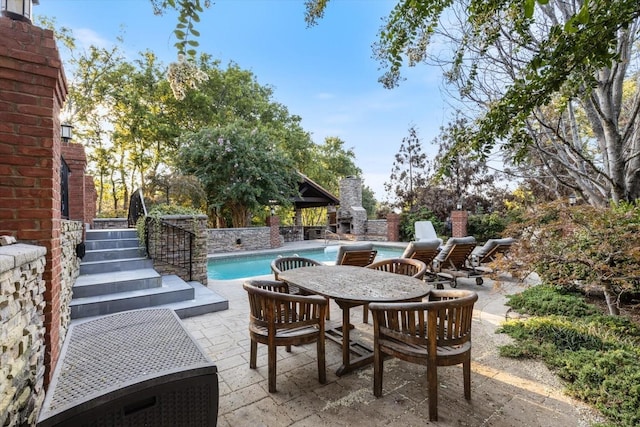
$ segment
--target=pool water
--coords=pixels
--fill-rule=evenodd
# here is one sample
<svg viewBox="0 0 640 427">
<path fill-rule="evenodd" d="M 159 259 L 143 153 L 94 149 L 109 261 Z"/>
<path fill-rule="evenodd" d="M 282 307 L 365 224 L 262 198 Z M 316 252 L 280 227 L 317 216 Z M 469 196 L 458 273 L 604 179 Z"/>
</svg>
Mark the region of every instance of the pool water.
<svg viewBox="0 0 640 427">
<path fill-rule="evenodd" d="M 227 280 L 272 274 L 270 266 L 271 262 L 277 257 L 298 256 L 309 258 L 321 262 L 331 263 L 335 261 L 337 254 L 337 247 L 329 247 L 328 250 L 322 249 L 291 251 L 279 253 L 276 252 L 267 254 L 243 256 L 235 256 L 227 258 L 209 259 L 207 264 L 208 278 L 216 280 Z M 376 260 L 400 257 L 405 249 L 399 248 L 380 246 L 374 246 L 377 251 Z"/>
</svg>

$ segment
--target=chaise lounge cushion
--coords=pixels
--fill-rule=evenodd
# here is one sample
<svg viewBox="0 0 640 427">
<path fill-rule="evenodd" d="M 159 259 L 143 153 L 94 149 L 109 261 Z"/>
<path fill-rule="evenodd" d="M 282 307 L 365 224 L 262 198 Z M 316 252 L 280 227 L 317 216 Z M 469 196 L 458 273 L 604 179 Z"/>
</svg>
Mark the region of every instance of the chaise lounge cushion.
<svg viewBox="0 0 640 427">
<path fill-rule="evenodd" d="M 455 245 L 476 243 L 476 239 L 472 236 L 465 237 L 453 237 L 448 239 L 445 245 L 435 259 L 440 262 L 441 262 L 446 260 L 449 253 Z"/>
<path fill-rule="evenodd" d="M 400 258 L 410 258 L 415 251 L 419 250 L 438 249 L 442 243 L 441 239 L 437 238 L 437 239 L 426 240 L 420 241 L 414 241 L 410 242 L 405 250 Z"/>
<path fill-rule="evenodd" d="M 354 251 L 362 251 L 373 250 L 373 244 L 368 243 L 366 244 L 362 244 L 344 245 L 340 246 L 337 253 L 336 262 L 338 264 L 340 264 L 345 252 Z"/>
</svg>

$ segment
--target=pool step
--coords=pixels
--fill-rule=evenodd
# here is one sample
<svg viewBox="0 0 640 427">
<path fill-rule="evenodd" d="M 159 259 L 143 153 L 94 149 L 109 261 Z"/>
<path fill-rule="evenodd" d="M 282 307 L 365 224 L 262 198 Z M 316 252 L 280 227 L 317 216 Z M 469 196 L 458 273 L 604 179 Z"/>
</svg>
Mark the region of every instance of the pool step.
<svg viewBox="0 0 640 427">
<path fill-rule="evenodd" d="M 119 229 L 115 230 L 88 230 L 86 236 L 86 253 L 80 266 L 80 274 L 73 287 L 73 296 L 70 306 L 73 320 L 110 314 L 123 311 L 152 307 L 170 307 L 182 318 L 228 309 L 227 300 L 198 282 L 186 282 L 176 275 L 161 276 L 153 267 L 153 261 L 146 257 L 139 248 L 136 231 L 131 229 Z"/>
</svg>

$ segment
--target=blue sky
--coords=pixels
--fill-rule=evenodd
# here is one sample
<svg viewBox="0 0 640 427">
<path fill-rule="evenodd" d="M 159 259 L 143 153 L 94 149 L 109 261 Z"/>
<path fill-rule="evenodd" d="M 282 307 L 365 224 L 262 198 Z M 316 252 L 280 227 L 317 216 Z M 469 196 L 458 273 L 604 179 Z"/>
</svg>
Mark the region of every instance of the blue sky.
<svg viewBox="0 0 640 427">
<path fill-rule="evenodd" d="M 380 75 L 379 64 L 372 57 L 371 45 L 375 42 L 378 29 L 396 2 L 392 0 L 330 0 L 323 19 L 314 27 L 306 28 L 303 0 L 218 0 L 203 13 L 197 28 L 201 33 L 199 51 L 208 53 L 221 60 L 224 67 L 230 60 L 253 72 L 260 84 L 272 86 L 274 90 L 273 100 L 284 104 L 291 114 L 301 115 L 303 128 L 310 132 L 314 141 L 321 144 L 327 136 L 336 136 L 345 141 L 345 147 L 354 149 L 357 165 L 363 172 L 364 184 L 372 188 L 380 202 L 387 199 L 382 183 L 388 181 L 394 158 L 410 126 L 416 125 L 426 152 L 432 156 L 437 149 L 430 144 L 454 114 L 440 90 L 441 72 L 437 67 L 422 67 L 405 71 L 406 79 L 398 89 L 386 90 L 376 81 Z M 119 34 L 124 37 L 124 47 L 133 59 L 139 52 L 149 49 L 157 55 L 165 65 L 177 59 L 172 32 L 176 23 L 175 14 L 169 13 L 162 17 L 154 16 L 150 0 L 41 0 L 33 9 L 34 16 L 55 17 L 57 25 L 69 27 L 83 44 L 114 45 Z"/>
</svg>

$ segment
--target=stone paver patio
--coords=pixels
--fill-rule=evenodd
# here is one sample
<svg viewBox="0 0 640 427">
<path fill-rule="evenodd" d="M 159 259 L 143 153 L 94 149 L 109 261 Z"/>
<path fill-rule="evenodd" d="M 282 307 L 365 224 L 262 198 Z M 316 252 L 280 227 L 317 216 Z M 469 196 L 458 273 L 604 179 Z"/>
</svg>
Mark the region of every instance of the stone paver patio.
<svg viewBox="0 0 640 427">
<path fill-rule="evenodd" d="M 494 332 L 506 314 L 505 295 L 519 291 L 521 285 L 504 281 L 497 285 L 488 279 L 483 286 L 476 286 L 472 280 L 461 279 L 458 288 L 476 290 L 480 296 L 474 311 L 472 363 L 472 400 L 463 399 L 461 366 L 439 368 L 439 422 L 429 423 L 426 387 L 426 368 L 392 359 L 386 360 L 382 398 L 373 397 L 373 368 L 369 366 L 338 378 L 335 373 L 341 362 L 341 348 L 330 341 L 326 342 L 327 384 L 318 383 L 314 344 L 296 347 L 289 353 L 278 347 L 277 383 L 278 393 L 269 394 L 267 390 L 267 371 L 266 346 L 258 345 L 258 370 L 249 370 L 248 301 L 241 280 L 211 281 L 208 286 L 229 299 L 229 310 L 190 318 L 183 320 L 187 328 L 218 366 L 220 395 L 218 426 L 381 426 L 392 425 L 415 426 L 429 425 L 452 426 L 588 426 L 593 418 L 592 410 L 562 394 L 562 384 L 541 363 L 506 359 L 498 356 L 497 345 L 509 342 L 510 337 Z M 363 325 L 361 309 L 357 308 L 351 311 L 356 333 L 366 340 L 372 332 L 372 325 Z M 332 319 L 340 319 L 341 312 L 332 301 Z"/>
</svg>

